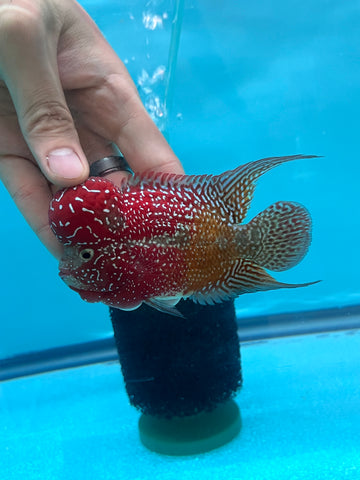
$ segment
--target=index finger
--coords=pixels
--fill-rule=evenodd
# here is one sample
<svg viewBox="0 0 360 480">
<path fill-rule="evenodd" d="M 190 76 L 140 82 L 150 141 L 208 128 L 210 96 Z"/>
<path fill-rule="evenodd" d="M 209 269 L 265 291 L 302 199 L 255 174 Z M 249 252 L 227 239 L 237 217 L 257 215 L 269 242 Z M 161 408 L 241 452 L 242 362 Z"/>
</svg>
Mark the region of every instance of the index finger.
<svg viewBox="0 0 360 480">
<path fill-rule="evenodd" d="M 125 112 L 120 109 L 119 114 L 122 126 L 117 135 L 116 142 L 128 161 L 133 171 L 138 172 L 157 171 L 180 174 L 184 173 L 183 167 L 164 137 L 150 117 L 141 102 L 140 98 L 137 95 L 128 101 L 129 105 Z M 126 111 L 131 112 L 126 115 Z"/>
</svg>

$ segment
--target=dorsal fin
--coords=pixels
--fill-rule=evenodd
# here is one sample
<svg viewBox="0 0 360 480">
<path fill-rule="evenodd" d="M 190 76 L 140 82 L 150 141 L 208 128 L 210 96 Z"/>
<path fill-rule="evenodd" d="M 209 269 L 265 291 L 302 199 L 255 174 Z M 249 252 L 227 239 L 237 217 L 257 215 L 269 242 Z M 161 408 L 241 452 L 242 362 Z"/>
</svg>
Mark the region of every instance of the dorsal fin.
<svg viewBox="0 0 360 480">
<path fill-rule="evenodd" d="M 221 199 L 230 217 L 230 220 L 234 223 L 241 223 L 245 218 L 251 202 L 255 188 L 257 179 L 265 173 L 277 166 L 290 161 L 309 158 L 315 158 L 315 155 L 300 155 L 277 157 L 270 157 L 247 163 L 235 169 L 213 177 L 212 182 L 216 190 L 217 194 Z"/>
<path fill-rule="evenodd" d="M 163 173 L 150 172 L 146 174 L 135 174 L 128 182 L 128 186 L 140 186 L 144 188 L 150 187 L 155 188 L 172 188 L 178 190 L 185 188 L 189 188 L 196 191 L 203 196 L 204 200 L 209 199 L 216 202 L 221 208 L 222 213 L 228 217 L 231 222 L 236 223 L 241 223 L 246 215 L 254 192 L 257 179 L 262 175 L 271 169 L 283 163 L 299 159 L 315 158 L 315 155 L 303 155 L 299 155 L 276 157 L 271 157 L 262 159 L 242 165 L 233 170 L 227 171 L 219 175 L 182 175 Z"/>
<path fill-rule="evenodd" d="M 128 182 L 128 186 L 140 186 L 143 188 L 175 188 L 179 189 L 183 187 L 201 188 L 208 183 L 215 176 L 210 174 L 194 175 L 176 174 L 150 171 L 144 174 L 140 173 L 135 173 L 133 177 L 129 178 Z"/>
</svg>

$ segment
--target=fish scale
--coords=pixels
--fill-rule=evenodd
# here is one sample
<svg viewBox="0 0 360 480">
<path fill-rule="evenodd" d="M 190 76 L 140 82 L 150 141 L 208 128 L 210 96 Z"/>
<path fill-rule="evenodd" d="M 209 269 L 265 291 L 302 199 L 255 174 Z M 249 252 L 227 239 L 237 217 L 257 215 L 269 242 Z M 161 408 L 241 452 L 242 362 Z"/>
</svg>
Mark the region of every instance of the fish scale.
<svg viewBox="0 0 360 480">
<path fill-rule="evenodd" d="M 92 177 L 82 184 L 62 190 L 56 194 L 50 205 L 49 220 L 52 230 L 64 247 L 64 253 L 59 266 L 61 278 L 86 301 L 101 302 L 111 306 L 127 310 L 136 308 L 144 302 L 162 311 L 180 316 L 174 305 L 181 299 L 189 297 L 200 303 L 209 304 L 232 298 L 244 293 L 281 288 L 292 288 L 311 284 L 287 284 L 276 281 L 265 269 L 277 271 L 288 269 L 300 262 L 305 255 L 311 242 L 311 218 L 305 207 L 294 202 L 276 202 L 246 224 L 242 223 L 248 211 L 258 178 L 272 168 L 286 162 L 315 156 L 294 155 L 289 157 L 272 157 L 251 162 L 219 175 L 179 175 L 160 173 L 135 176 L 117 186 L 105 178 Z"/>
</svg>

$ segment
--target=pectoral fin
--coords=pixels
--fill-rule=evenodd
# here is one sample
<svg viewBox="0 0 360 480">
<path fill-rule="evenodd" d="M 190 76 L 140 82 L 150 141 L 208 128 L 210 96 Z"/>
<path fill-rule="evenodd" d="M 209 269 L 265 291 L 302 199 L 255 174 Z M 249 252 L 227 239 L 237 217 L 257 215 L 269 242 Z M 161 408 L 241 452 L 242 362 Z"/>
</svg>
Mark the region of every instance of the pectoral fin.
<svg viewBox="0 0 360 480">
<path fill-rule="evenodd" d="M 150 298 L 143 302 L 150 306 L 163 313 L 164 313 L 182 318 L 184 318 L 183 314 L 174 306 L 180 301 L 182 297 L 166 297 Z"/>
</svg>

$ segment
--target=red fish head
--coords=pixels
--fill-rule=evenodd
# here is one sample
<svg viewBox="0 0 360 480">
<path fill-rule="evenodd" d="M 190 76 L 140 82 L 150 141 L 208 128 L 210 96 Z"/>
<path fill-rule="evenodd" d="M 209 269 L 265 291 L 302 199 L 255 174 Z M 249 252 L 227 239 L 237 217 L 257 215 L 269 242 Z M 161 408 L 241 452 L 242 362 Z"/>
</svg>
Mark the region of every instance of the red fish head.
<svg viewBox="0 0 360 480">
<path fill-rule="evenodd" d="M 103 243 L 100 245 L 89 245 L 65 246 L 63 256 L 60 261 L 59 268 L 59 274 L 63 281 L 73 290 L 80 294 L 81 298 L 89 302 L 103 302 L 110 305 L 111 299 L 116 300 L 117 290 L 122 284 L 123 270 L 120 266 L 118 258 L 114 261 L 108 260 L 117 256 L 114 246 L 109 243 Z"/>
<path fill-rule="evenodd" d="M 119 274 L 116 263 L 107 260 L 114 257 L 114 239 L 119 237 L 125 224 L 125 220 L 119 200 L 121 192 L 113 183 L 105 179 L 92 177 L 82 184 L 59 191 L 54 197 L 50 205 L 49 220 L 52 230 L 58 239 L 64 246 L 64 252 L 59 264 L 60 276 L 68 286 L 79 293 L 83 299 L 90 301 L 103 301 L 102 297 L 110 291 L 114 282 L 119 280 Z"/>
<path fill-rule="evenodd" d="M 131 310 L 136 308 L 153 293 L 159 291 L 160 296 L 164 291 L 167 282 L 160 282 L 156 270 L 160 253 L 156 247 L 146 249 L 145 257 L 140 246 L 131 247 L 125 238 L 125 241 L 116 243 L 108 242 L 97 245 L 65 246 L 64 254 L 59 263 L 60 277 L 70 288 L 78 293 L 82 299 L 88 302 L 101 302 L 107 305 L 127 310 Z M 170 264 L 179 257 L 173 254 L 168 257 Z M 166 294 L 173 297 L 177 292 L 170 289 Z M 174 271 L 173 276 L 181 276 L 181 271 Z"/>
</svg>

